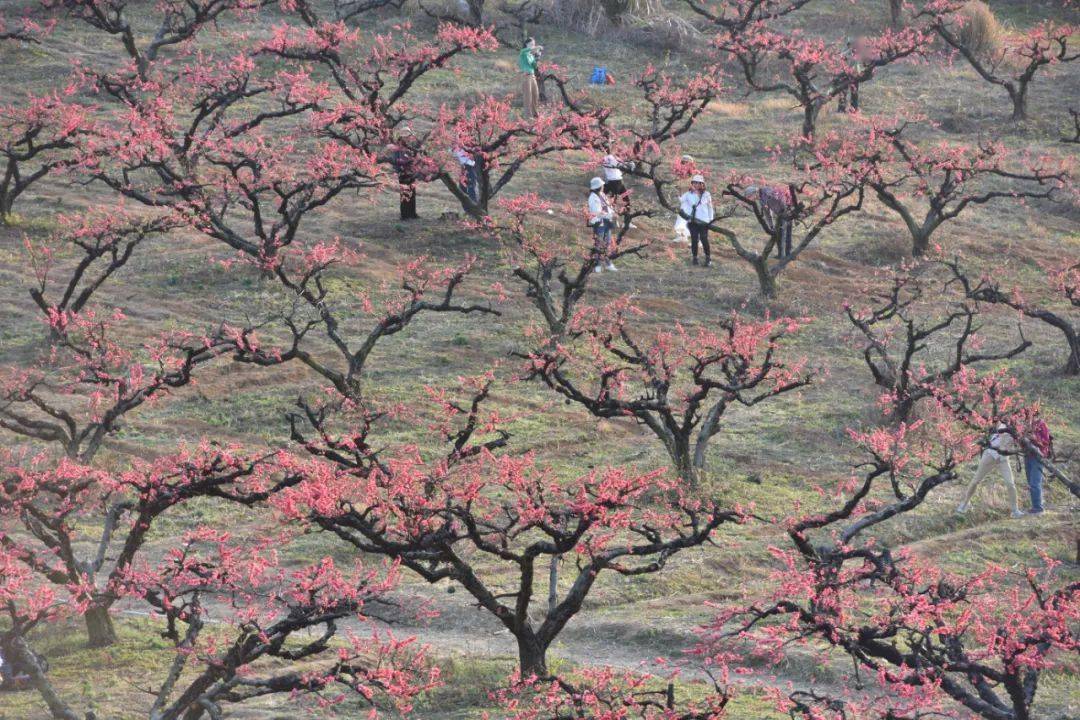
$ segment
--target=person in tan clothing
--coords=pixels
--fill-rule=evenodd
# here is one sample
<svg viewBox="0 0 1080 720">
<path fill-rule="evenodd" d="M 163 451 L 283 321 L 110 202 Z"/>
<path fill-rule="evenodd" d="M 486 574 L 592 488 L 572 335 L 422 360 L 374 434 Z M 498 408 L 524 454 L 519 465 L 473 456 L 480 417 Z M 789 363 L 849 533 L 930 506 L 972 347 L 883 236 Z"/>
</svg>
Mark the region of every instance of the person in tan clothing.
<svg viewBox="0 0 1080 720">
<path fill-rule="evenodd" d="M 519 54 L 519 69 L 522 74 L 522 94 L 523 110 L 526 117 L 534 118 L 538 116 L 539 94 L 539 87 L 537 81 L 538 62 L 543 48 L 537 44 L 534 38 L 530 37 L 525 40 L 524 46 Z"/>
<path fill-rule="evenodd" d="M 982 454 L 975 474 L 965 490 L 961 501 L 956 510 L 957 514 L 965 514 L 970 507 L 971 500 L 978 487 L 990 472 L 996 468 L 1000 473 L 1008 494 L 1012 517 L 1017 518 L 1025 516 L 1018 506 L 1018 499 L 1008 454 L 1016 451 L 1017 447 L 1014 438 L 1007 432 L 1005 426 L 1000 426 L 990 439 L 990 445 Z"/>
</svg>

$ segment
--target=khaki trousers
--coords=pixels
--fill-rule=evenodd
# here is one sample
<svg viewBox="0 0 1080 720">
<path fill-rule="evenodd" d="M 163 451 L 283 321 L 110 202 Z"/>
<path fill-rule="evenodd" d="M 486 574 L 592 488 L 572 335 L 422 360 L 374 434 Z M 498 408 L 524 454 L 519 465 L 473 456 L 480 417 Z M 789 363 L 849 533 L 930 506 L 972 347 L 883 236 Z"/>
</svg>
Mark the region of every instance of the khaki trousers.
<svg viewBox="0 0 1080 720">
<path fill-rule="evenodd" d="M 539 93 L 539 89 L 536 77 L 531 73 L 522 73 L 522 101 L 524 116 L 534 118 L 538 116 Z"/>
<path fill-rule="evenodd" d="M 975 474 L 965 490 L 961 503 L 961 507 L 967 507 L 978 487 L 990 472 L 996 467 L 1000 473 L 1008 494 L 1012 512 L 1019 512 L 1017 493 L 1009 460 L 1007 456 L 1000 455 L 991 449 L 987 449 L 983 452 Z"/>
</svg>

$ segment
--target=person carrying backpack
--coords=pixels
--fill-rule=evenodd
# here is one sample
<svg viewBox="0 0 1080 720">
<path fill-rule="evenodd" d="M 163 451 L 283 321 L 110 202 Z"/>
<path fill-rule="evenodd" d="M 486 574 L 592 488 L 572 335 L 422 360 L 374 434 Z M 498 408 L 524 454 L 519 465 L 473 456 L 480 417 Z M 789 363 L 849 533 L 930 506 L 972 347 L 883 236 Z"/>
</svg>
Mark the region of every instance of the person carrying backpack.
<svg viewBox="0 0 1080 720">
<path fill-rule="evenodd" d="M 715 214 L 711 195 L 706 189 L 705 179 L 701 174 L 692 176 L 690 189 L 680 197 L 680 215 L 686 219 L 691 242 L 692 264 L 698 265 L 698 248 L 699 242 L 704 252 L 704 267 L 711 266 L 711 255 L 708 237 L 708 225 L 713 221 Z"/>
<path fill-rule="evenodd" d="M 1011 503 L 1011 514 L 1013 518 L 1023 517 L 1024 513 L 1019 508 L 1016 490 L 1008 454 L 1016 452 L 1017 448 L 1013 437 L 1002 423 L 990 437 L 988 447 L 983 451 L 975 474 L 965 490 L 960 503 L 955 510 L 958 515 L 963 515 L 970 509 L 972 497 L 984 479 L 996 468 L 1000 473 Z"/>
<path fill-rule="evenodd" d="M 605 266 L 610 271 L 617 270 L 611 259 L 612 245 L 612 235 L 611 230 L 614 224 L 614 210 L 609 199 L 603 191 L 603 180 L 599 177 L 593 177 L 590 182 L 590 191 L 588 199 L 588 224 L 592 229 L 594 237 L 595 273 L 601 273 Z"/>
<path fill-rule="evenodd" d="M 1053 448 L 1053 438 L 1046 424 L 1039 415 L 1035 415 L 1029 426 L 1024 456 L 1025 473 L 1028 485 L 1031 502 L 1030 514 L 1037 515 L 1043 513 L 1045 509 L 1043 503 L 1043 459 L 1052 459 L 1054 455 Z"/>
</svg>

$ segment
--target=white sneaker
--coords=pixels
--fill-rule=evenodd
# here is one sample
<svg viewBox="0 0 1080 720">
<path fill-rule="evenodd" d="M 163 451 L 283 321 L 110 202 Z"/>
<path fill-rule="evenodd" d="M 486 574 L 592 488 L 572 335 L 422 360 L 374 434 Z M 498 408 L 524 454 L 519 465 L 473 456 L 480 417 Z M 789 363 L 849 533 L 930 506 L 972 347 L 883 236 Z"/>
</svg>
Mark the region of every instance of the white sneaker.
<svg viewBox="0 0 1080 720">
<path fill-rule="evenodd" d="M 1013 510 L 1011 514 L 1011 518 L 1022 518 L 1028 514 L 1019 510 Z"/>
<path fill-rule="evenodd" d="M 607 264 L 606 269 L 610 271 L 617 271 L 616 267 L 613 263 L 609 261 Z"/>
<path fill-rule="evenodd" d="M 598 265 L 595 266 L 594 271 L 596 273 L 601 273 L 602 271 L 602 266 L 598 264 Z"/>
<path fill-rule="evenodd" d="M 955 511 L 955 515 L 965 515 L 969 508 L 970 507 L 963 503 L 957 507 Z"/>
<path fill-rule="evenodd" d="M 635 224 L 631 222 L 629 225 L 629 228 L 632 229 L 638 229 L 638 226 Z"/>
</svg>

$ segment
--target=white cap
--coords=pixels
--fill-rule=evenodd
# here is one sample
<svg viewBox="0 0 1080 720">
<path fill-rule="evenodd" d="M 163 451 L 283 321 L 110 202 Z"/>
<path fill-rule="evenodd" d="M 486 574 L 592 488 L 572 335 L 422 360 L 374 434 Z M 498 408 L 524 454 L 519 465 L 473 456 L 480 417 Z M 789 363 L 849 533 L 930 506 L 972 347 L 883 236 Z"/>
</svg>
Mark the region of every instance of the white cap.
<svg viewBox="0 0 1080 720">
<path fill-rule="evenodd" d="M 691 183 L 698 183 L 705 184 L 705 178 L 700 174 L 695 174 L 691 179 Z"/>
<path fill-rule="evenodd" d="M 603 180 L 599 177 L 593 177 L 590 181 L 590 189 L 596 190 L 603 188 Z"/>
</svg>

